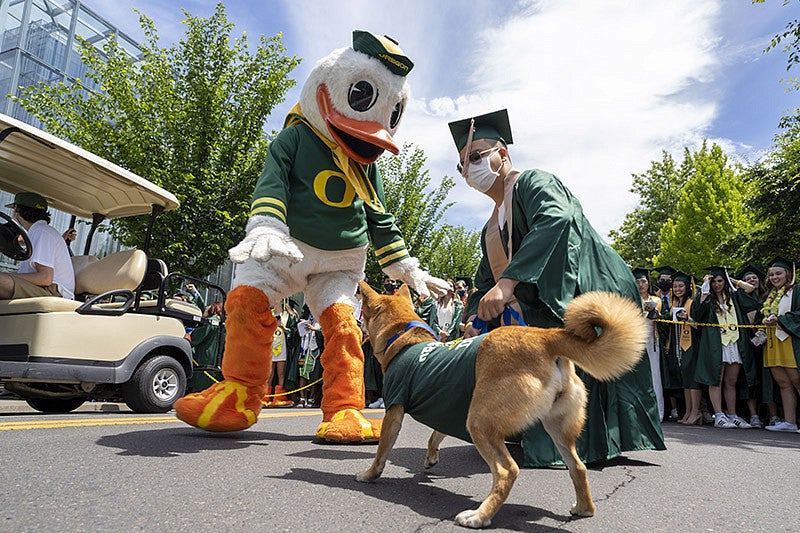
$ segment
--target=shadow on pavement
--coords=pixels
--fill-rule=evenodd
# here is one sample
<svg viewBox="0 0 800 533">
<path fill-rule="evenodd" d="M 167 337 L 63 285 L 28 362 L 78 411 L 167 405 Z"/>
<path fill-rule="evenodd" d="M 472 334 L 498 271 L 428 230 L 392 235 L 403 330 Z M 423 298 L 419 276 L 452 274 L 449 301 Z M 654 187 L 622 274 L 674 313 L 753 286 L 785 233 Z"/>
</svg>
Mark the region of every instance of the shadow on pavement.
<svg viewBox="0 0 800 533">
<path fill-rule="evenodd" d="M 452 521 L 456 514 L 464 510 L 477 508 L 480 502 L 467 496 L 455 493 L 430 485 L 427 474 L 418 474 L 412 477 L 379 479 L 376 483 L 358 483 L 352 474 L 340 474 L 302 468 L 292 468 L 291 471 L 281 476 L 265 476 L 271 479 L 290 480 L 340 489 L 349 490 L 390 503 L 407 507 L 414 512 L 432 519 L 442 521 Z M 517 504 L 507 504 L 502 507 L 492 521 L 491 528 L 501 528 L 516 531 L 541 531 L 554 532 L 568 530 L 542 525 L 537 522 L 545 518 L 566 523 L 577 519 L 568 515 L 560 515 L 537 507 Z M 484 494 L 488 488 L 485 481 L 475 485 L 475 493 Z"/>
<path fill-rule="evenodd" d="M 309 437 L 248 430 L 228 433 L 214 433 L 190 428 L 180 429 L 169 428 L 161 430 L 148 430 L 122 433 L 103 437 L 97 440 L 98 445 L 122 450 L 117 455 L 128 456 L 159 457 L 176 457 L 180 455 L 210 451 L 243 449 L 252 446 L 265 446 L 274 441 L 291 442 L 309 442 Z"/>
</svg>

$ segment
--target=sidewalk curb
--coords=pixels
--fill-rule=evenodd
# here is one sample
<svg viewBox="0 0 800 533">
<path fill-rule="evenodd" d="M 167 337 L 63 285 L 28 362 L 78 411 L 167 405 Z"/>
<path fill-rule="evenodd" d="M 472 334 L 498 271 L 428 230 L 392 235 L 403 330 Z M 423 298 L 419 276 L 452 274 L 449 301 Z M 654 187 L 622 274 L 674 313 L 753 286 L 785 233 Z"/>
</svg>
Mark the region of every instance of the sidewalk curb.
<svg viewBox="0 0 800 533">
<path fill-rule="evenodd" d="M 87 402 L 70 412 L 117 412 L 121 413 L 125 412 L 129 413 L 132 412 L 124 403 L 102 402 Z M 34 409 L 27 404 L 24 400 L 10 399 L 0 399 L 0 416 L 11 414 L 29 413 L 42 414 L 41 412 Z"/>
</svg>

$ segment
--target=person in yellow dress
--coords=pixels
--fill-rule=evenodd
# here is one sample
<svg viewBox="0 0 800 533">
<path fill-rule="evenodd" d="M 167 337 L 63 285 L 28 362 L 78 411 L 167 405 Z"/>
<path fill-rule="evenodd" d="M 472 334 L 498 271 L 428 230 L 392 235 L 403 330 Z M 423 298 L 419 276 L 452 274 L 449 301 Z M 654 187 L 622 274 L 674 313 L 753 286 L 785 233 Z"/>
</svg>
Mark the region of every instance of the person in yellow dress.
<svg viewBox="0 0 800 533">
<path fill-rule="evenodd" d="M 785 419 L 765 428 L 771 431 L 790 432 L 798 432 L 796 414 L 798 394 L 800 394 L 800 377 L 798 369 L 800 342 L 797 338 L 800 334 L 800 295 L 794 292 L 795 276 L 795 263 L 781 257 L 776 257 L 769 263 L 768 278 L 769 291 L 762 307 L 763 324 L 775 328 L 767 328 L 767 340 L 764 350 L 764 367 L 770 369 L 779 387 Z"/>
</svg>

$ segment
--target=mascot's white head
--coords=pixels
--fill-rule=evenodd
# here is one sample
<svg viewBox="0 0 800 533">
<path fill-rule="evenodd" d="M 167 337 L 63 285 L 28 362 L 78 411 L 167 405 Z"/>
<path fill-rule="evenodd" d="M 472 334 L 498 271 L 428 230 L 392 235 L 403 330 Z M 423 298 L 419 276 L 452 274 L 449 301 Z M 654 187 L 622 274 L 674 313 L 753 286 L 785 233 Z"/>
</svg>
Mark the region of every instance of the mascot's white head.
<svg viewBox="0 0 800 533">
<path fill-rule="evenodd" d="M 353 34 L 353 47 L 335 50 L 316 64 L 301 91 L 300 102 L 301 112 L 314 128 L 341 147 L 350 158 L 362 164 L 373 163 L 386 149 L 395 154 L 400 152 L 392 137 L 399 124 L 407 104 L 410 93 L 406 77 L 414 65 L 403 53 L 396 42 L 386 36 L 380 37 L 364 31 L 355 30 Z"/>
</svg>

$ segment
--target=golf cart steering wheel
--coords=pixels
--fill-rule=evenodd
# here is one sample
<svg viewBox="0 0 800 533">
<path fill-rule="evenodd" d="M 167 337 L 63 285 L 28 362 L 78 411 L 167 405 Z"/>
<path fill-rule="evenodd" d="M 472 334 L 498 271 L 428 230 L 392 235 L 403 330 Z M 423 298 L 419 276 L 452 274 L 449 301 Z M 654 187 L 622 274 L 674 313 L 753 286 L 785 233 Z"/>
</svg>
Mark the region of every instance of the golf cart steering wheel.
<svg viewBox="0 0 800 533">
<path fill-rule="evenodd" d="M 5 213 L 0 212 L 0 253 L 20 262 L 29 259 L 32 254 L 32 244 L 26 230 L 14 219 Z"/>
</svg>

